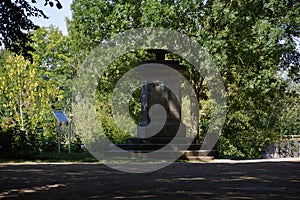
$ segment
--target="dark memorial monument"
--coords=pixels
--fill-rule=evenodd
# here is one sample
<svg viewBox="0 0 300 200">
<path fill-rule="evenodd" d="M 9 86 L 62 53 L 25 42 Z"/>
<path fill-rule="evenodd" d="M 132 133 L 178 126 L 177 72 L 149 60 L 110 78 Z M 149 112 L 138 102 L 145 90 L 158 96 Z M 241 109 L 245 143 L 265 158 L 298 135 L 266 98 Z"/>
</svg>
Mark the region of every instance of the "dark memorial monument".
<svg viewBox="0 0 300 200">
<path fill-rule="evenodd" d="M 142 81 L 141 112 L 141 120 L 138 127 L 136 138 L 127 138 L 126 144 L 117 144 L 118 147 L 129 152 L 138 153 L 149 153 L 161 149 L 171 142 L 176 136 L 176 140 L 172 148 L 159 152 L 162 153 L 166 152 L 166 156 L 173 155 L 170 153 L 178 151 L 182 154 L 181 159 L 202 159 L 209 153 L 200 151 L 201 147 L 201 144 L 192 143 L 193 138 L 190 139 L 186 137 L 186 126 L 182 123 L 181 102 L 181 96 L 180 75 L 187 69 L 178 63 L 180 61 L 168 60 L 165 59 L 165 55 L 172 52 L 160 49 L 145 50 L 155 56 L 155 60 L 146 61 L 136 70 L 140 73 Z M 108 153 L 112 156 L 115 153 L 119 155 L 115 150 Z M 181 148 L 181 146 L 187 147 L 185 146 L 189 144 L 186 149 Z M 174 70 L 167 70 L 168 67 Z M 158 66 L 165 66 L 165 69 L 161 67 Z"/>
<path fill-rule="evenodd" d="M 169 70 L 155 69 L 157 64 L 160 64 L 168 66 L 176 70 L 181 73 L 185 72 L 185 67 L 181 66 L 178 61 L 170 61 L 165 60 L 165 54 L 170 53 L 165 50 L 148 50 L 149 53 L 154 53 L 157 60 L 151 60 L 143 63 L 145 64 L 149 63 L 149 66 L 146 66 L 141 72 L 143 85 L 142 88 L 142 96 L 141 100 L 142 108 L 142 115 L 141 122 L 138 126 L 143 127 L 152 124 L 150 130 L 141 128 L 138 131 L 138 138 L 157 138 L 172 139 L 177 133 L 179 128 L 181 127 L 185 129 L 185 127 L 182 123 L 181 118 L 181 105 L 180 82 L 178 75 L 178 73 L 175 73 Z M 156 105 L 160 105 L 164 109 L 166 113 L 160 113 L 157 109 Z M 158 129 L 154 126 L 163 127 L 159 132 L 152 136 L 152 134 Z M 180 130 L 181 133 L 183 133 L 182 137 L 185 137 L 185 130 Z M 152 115 L 150 118 L 151 110 L 149 109 L 153 109 Z"/>
</svg>

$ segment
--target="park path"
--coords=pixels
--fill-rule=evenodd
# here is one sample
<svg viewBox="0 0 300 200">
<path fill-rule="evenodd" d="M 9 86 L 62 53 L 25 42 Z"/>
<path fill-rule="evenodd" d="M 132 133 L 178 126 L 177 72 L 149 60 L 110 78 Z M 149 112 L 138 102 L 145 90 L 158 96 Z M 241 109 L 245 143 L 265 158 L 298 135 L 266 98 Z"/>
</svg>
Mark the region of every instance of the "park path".
<svg viewBox="0 0 300 200">
<path fill-rule="evenodd" d="M 92 163 L 83 163 L 79 164 L 69 163 L 17 164 L 0 164 L 0 199 L 70 199 L 183 199 L 282 199 L 300 199 L 300 159 L 284 159 L 282 160 L 237 161 L 218 160 L 208 163 L 176 163 L 155 172 L 140 174 L 132 174 L 118 171 L 111 169 L 104 164 Z"/>
</svg>

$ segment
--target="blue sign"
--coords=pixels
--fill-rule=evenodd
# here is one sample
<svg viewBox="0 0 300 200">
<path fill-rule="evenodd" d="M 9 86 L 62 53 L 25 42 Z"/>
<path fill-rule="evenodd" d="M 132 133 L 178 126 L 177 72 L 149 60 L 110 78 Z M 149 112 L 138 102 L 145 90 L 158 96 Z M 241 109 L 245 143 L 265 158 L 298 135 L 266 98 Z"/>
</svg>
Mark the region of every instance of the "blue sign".
<svg viewBox="0 0 300 200">
<path fill-rule="evenodd" d="M 65 111 L 53 111 L 53 113 L 58 123 L 60 123 L 64 122 L 69 123 L 69 120 L 64 112 Z"/>
</svg>

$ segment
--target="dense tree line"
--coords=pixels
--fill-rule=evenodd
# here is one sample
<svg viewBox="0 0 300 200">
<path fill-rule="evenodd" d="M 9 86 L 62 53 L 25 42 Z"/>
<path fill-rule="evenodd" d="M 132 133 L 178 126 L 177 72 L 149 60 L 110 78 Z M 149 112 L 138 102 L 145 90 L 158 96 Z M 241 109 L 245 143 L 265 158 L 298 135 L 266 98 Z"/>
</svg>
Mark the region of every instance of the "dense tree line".
<svg viewBox="0 0 300 200">
<path fill-rule="evenodd" d="M 23 48 L 22 41 L 30 48 L 26 50 L 30 56 L 30 62 L 18 55 L 3 50 L 1 56 L 1 108 L 1 132 L 6 133 L 9 126 L 15 132 L 24 130 L 24 119 L 22 124 L 23 113 L 31 113 L 38 109 L 43 119 L 35 117 L 36 121 L 28 120 L 28 127 L 25 132 L 28 141 L 32 141 L 32 134 L 38 141 L 41 136 L 54 138 L 54 121 L 48 131 L 45 125 L 49 123 L 51 109 L 57 108 L 67 110 L 70 114 L 71 93 L 72 81 L 76 74 L 76 70 L 93 49 L 102 42 L 124 31 L 142 27 L 161 27 L 178 31 L 194 38 L 208 51 L 222 76 L 227 94 L 227 117 L 219 144 L 221 154 L 225 156 L 254 157 L 260 157 L 262 151 L 269 145 L 287 135 L 299 134 L 300 93 L 299 88 L 300 72 L 300 54 L 296 49 L 300 28 L 300 3 L 292 0 L 244 1 L 211 0 L 205 1 L 189 0 L 185 1 L 153 0 L 136 1 L 74 0 L 71 6 L 72 18 L 68 22 L 68 30 L 69 36 L 63 36 L 56 28 L 42 28 L 32 31 L 26 28 L 30 34 L 30 41 L 20 38 L 21 43 L 15 43 L 16 48 Z M 114 85 L 123 74 L 142 60 L 150 56 L 140 51 L 136 54 L 129 53 L 120 58 L 112 65 L 108 67 L 104 76 L 99 83 L 97 97 L 97 103 L 100 121 L 104 129 L 114 141 L 119 142 L 129 135 L 117 127 L 112 117 L 109 101 Z M 210 101 L 205 81 L 193 67 L 187 64 L 188 68 L 185 75 L 197 93 L 200 105 L 198 133 L 199 137 L 206 132 L 210 118 Z M 18 85 L 16 80 L 10 78 L 21 74 L 28 79 L 28 85 Z M 133 103 L 132 108 L 133 116 L 139 117 L 138 105 Z M 29 102 L 21 105 L 13 102 L 17 96 Z M 20 50 L 16 51 L 2 40 L 6 44 L 6 49 L 20 54 Z M 49 91 L 56 91 L 43 96 L 45 87 L 49 87 Z M 45 131 L 41 133 L 36 130 L 35 122 Z M 25 25 L 34 29 L 32 23 L 23 21 Z M 36 149 L 44 150 L 38 144 Z M 34 97 L 39 93 L 44 97 Z M 6 28 L 1 27 L 1 32 Z M 41 15 L 41 11 L 35 11 Z M 181 59 L 182 64 L 186 62 Z"/>
</svg>

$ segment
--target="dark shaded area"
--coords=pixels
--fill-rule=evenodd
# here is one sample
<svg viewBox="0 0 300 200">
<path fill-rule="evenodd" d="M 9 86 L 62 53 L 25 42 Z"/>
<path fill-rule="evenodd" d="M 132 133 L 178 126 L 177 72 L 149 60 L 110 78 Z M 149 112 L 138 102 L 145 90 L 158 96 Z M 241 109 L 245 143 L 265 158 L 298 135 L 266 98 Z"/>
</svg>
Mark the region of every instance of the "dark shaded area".
<svg viewBox="0 0 300 200">
<path fill-rule="evenodd" d="M 300 162 L 266 162 L 264 163 L 242 163 L 228 164 L 206 163 L 175 163 L 161 170 L 155 172 L 143 174 L 130 174 L 117 171 L 111 169 L 102 164 L 43 164 L 25 165 L 21 164 L 17 165 L 0 164 L 0 198 L 7 197 L 14 197 L 20 199 L 173 199 L 230 199 L 234 198 L 245 199 L 298 199 L 300 196 L 299 192 L 300 184 Z"/>
<path fill-rule="evenodd" d="M 40 18 L 38 17 L 48 18 L 44 13 L 44 12 L 33 5 L 38 1 L 35 0 L 5 0 L 0 2 L 0 46 L 5 46 L 5 48 L 17 54 L 21 54 L 27 58 L 32 58 L 29 52 L 34 50 L 27 44 L 32 42 L 30 38 L 30 31 L 40 28 L 34 24 L 30 18 L 33 17 Z M 54 1 L 48 0 L 44 0 L 45 3 L 44 6 L 48 5 L 52 7 L 54 6 Z M 61 9 L 62 6 L 59 0 L 55 0 L 55 4 L 57 9 Z"/>
</svg>

